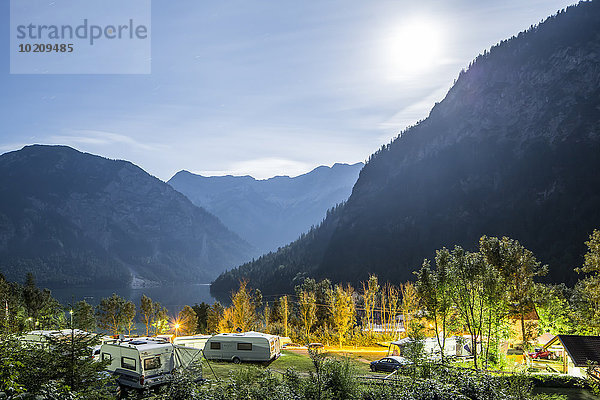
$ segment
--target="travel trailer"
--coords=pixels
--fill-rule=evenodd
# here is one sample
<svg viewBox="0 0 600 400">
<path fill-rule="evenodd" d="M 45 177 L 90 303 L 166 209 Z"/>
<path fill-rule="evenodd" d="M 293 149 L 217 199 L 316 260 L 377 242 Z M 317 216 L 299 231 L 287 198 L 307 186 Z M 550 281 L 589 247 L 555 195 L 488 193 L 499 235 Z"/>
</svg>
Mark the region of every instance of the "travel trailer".
<svg viewBox="0 0 600 400">
<path fill-rule="evenodd" d="M 32 346 L 44 347 L 48 345 L 49 339 L 61 339 L 70 337 L 72 333 L 76 337 L 88 337 L 95 336 L 95 334 L 84 331 L 77 329 L 65 329 L 61 330 L 41 330 L 31 331 L 26 333 L 18 339 L 23 343 Z"/>
<path fill-rule="evenodd" d="M 182 346 L 195 348 L 198 349 L 203 350 L 207 340 L 211 338 L 211 335 L 195 335 L 193 336 L 178 336 L 173 339 L 173 344 Z"/>
<path fill-rule="evenodd" d="M 139 339 L 138 340 L 122 341 L 115 343 L 102 345 L 100 352 L 100 360 L 110 362 L 106 369 L 119 377 L 117 381 L 121 387 L 139 389 L 147 389 L 167 383 L 172 379 L 172 372 L 177 368 L 188 368 L 195 361 L 200 362 L 202 350 L 174 345 L 161 340 Z M 201 379 L 201 369 L 199 373 Z"/>
<path fill-rule="evenodd" d="M 468 357 L 472 356 L 470 345 L 470 340 L 457 336 L 455 336 L 446 338 L 443 351 L 444 357 Z M 436 338 L 435 337 L 422 339 L 424 353 L 431 359 L 440 359 L 440 347 Z M 398 341 L 391 342 L 388 351 L 388 355 L 402 356 L 406 346 L 413 342 L 413 339 L 405 338 Z M 480 346 L 478 346 L 478 352 L 482 351 L 481 350 Z"/>
<path fill-rule="evenodd" d="M 224 333 L 216 335 L 207 340 L 204 349 L 204 357 L 209 360 L 224 360 L 239 363 L 243 361 L 254 362 L 264 362 L 273 360 L 279 357 L 281 352 L 279 337 L 258 332 L 246 332 L 244 333 Z"/>
</svg>

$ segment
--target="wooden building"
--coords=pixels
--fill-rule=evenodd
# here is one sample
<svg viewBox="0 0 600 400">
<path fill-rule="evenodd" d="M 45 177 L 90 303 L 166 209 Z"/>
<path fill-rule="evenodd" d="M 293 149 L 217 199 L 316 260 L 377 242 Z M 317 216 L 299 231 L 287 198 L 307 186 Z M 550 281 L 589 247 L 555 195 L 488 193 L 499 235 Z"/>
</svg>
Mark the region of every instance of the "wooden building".
<svg viewBox="0 0 600 400">
<path fill-rule="evenodd" d="M 544 348 L 553 352 L 558 357 L 562 358 L 562 372 L 575 377 L 585 377 L 591 375 L 598 378 L 599 369 L 593 365 L 600 366 L 600 336 L 564 335 L 557 335 L 544 346 Z"/>
</svg>

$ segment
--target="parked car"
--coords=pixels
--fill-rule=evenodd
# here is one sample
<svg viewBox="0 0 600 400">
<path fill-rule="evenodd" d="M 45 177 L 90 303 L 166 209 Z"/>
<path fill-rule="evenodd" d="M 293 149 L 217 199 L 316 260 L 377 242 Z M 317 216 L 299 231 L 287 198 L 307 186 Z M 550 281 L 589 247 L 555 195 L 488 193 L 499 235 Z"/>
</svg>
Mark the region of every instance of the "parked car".
<svg viewBox="0 0 600 400">
<path fill-rule="evenodd" d="M 533 359 L 553 359 L 554 355 L 551 351 L 540 348 L 541 349 L 535 349 L 535 351 L 530 353 L 528 353 L 528 356 Z"/>
<path fill-rule="evenodd" d="M 370 362 L 370 367 L 371 371 L 376 372 L 392 372 L 396 370 L 405 366 L 409 365 L 411 362 L 403 357 L 399 356 L 388 356 L 376 361 Z"/>
</svg>

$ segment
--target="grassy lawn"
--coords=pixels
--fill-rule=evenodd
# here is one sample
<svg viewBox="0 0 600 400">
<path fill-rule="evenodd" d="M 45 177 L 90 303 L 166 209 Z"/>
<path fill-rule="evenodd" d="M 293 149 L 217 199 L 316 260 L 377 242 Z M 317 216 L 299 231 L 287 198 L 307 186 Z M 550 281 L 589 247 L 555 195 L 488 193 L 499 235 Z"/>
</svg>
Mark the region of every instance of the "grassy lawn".
<svg viewBox="0 0 600 400">
<path fill-rule="evenodd" d="M 268 364 L 264 363 L 248 363 L 234 364 L 230 362 L 225 362 L 209 361 L 203 360 L 203 375 L 209 379 L 214 379 L 215 374 L 220 379 L 226 379 L 231 371 L 235 371 L 252 366 L 260 368 L 268 368 L 274 371 L 283 372 L 288 368 L 292 368 L 301 373 L 307 373 L 314 370 L 313 364 L 305 350 L 282 350 L 281 355 L 278 359 Z M 357 352 L 341 351 L 326 351 L 325 354 L 330 357 L 343 358 L 347 357 L 349 361 L 356 369 L 359 375 L 370 374 L 368 362 L 384 357 L 386 353 L 362 351 Z"/>
<path fill-rule="evenodd" d="M 254 366 L 260 368 L 268 368 L 275 371 L 282 372 L 289 368 L 293 368 L 300 372 L 315 371 L 311 360 L 307 355 L 292 351 L 286 350 L 282 350 L 281 355 L 278 359 L 268 364 L 266 363 L 247 363 L 235 364 L 231 362 L 210 361 L 209 363 L 205 360 L 203 360 L 203 372 L 204 376 L 210 379 L 214 377 L 211 367 L 215 374 L 220 379 L 226 379 L 231 371 L 235 371 L 246 368 L 250 366 Z"/>
</svg>

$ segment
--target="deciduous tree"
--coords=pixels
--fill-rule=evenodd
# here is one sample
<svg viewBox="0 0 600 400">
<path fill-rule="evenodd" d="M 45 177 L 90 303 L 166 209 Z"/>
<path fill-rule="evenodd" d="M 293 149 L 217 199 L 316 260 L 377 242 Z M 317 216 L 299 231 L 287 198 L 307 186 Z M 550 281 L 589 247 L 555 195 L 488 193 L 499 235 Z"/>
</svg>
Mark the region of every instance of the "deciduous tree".
<svg viewBox="0 0 600 400">
<path fill-rule="evenodd" d="M 575 288 L 574 300 L 576 300 L 576 315 L 580 323 L 588 327 L 595 334 L 600 334 L 600 230 L 594 230 L 586 244 L 588 250 L 584 256 L 584 263 L 582 267 L 574 269 L 579 273 L 587 274 L 584 278 L 580 279 Z"/>
<path fill-rule="evenodd" d="M 400 285 L 400 290 L 402 297 L 401 309 L 403 317 L 403 321 L 406 335 L 413 337 L 414 333 L 420 330 L 416 318 L 416 314 L 419 309 L 419 300 L 415 286 L 410 281 Z"/>
<path fill-rule="evenodd" d="M 524 345 L 528 341 L 525 324 L 525 316 L 531 311 L 534 304 L 535 290 L 535 277 L 545 275 L 547 271 L 547 266 L 542 266 L 531 251 L 525 248 L 517 241 L 506 237 L 499 238 L 483 236 L 480 240 L 480 252 L 486 262 L 495 268 L 499 273 L 504 282 L 505 290 L 508 295 L 508 304 L 514 314 L 518 314 L 521 324 L 522 338 Z"/>
<path fill-rule="evenodd" d="M 457 246 L 450 253 L 442 255 L 449 258 L 449 271 L 451 286 L 451 291 L 452 301 L 471 337 L 471 349 L 473 356 L 473 363 L 475 368 L 478 369 L 478 361 L 477 346 L 482 330 L 484 311 L 484 285 L 483 280 L 485 265 L 485 259 L 478 253 L 471 253 L 464 251 L 461 247 Z M 448 250 L 443 249 L 439 252 L 448 253 Z"/>
<path fill-rule="evenodd" d="M 135 304 L 113 293 L 111 297 L 102 299 L 97 307 L 97 313 L 99 326 L 114 335 L 122 333 L 131 326 L 132 321 L 135 316 Z"/>
<path fill-rule="evenodd" d="M 362 282 L 362 286 L 363 294 L 362 294 L 364 306 L 366 325 L 367 330 L 371 334 L 373 333 L 375 317 L 375 309 L 377 305 L 377 299 L 379 294 L 380 288 L 377 276 L 371 274 L 367 282 L 368 283 Z"/>
<path fill-rule="evenodd" d="M 448 273 L 449 269 L 449 255 L 447 251 L 438 251 L 436 254 L 436 269 L 432 271 L 428 260 L 424 260 L 422 267 L 417 273 L 418 277 L 416 284 L 417 293 L 422 307 L 427 313 L 430 319 L 433 320 L 436 338 L 438 345 L 441 350 L 441 362 L 444 363 L 444 351 L 447 332 L 447 325 L 449 316 L 451 312 L 451 300 L 450 285 Z"/>
<path fill-rule="evenodd" d="M 337 332 L 340 348 L 341 348 L 347 333 L 354 323 L 355 307 L 353 296 L 353 288 L 349 285 L 345 288 L 340 285 L 336 285 L 330 297 L 330 301 L 329 308 L 332 318 L 333 325 Z"/>
<path fill-rule="evenodd" d="M 179 333 L 182 335 L 191 335 L 196 333 L 196 329 L 198 324 L 198 318 L 195 311 L 189 306 L 187 305 L 179 312 L 177 320 L 179 324 Z"/>
<path fill-rule="evenodd" d="M 143 294 L 140 301 L 140 314 L 146 330 L 146 336 L 150 336 L 150 330 L 155 317 L 155 311 L 154 304 L 151 298 Z"/>
<path fill-rule="evenodd" d="M 306 341 L 310 341 L 310 333 L 313 326 L 316 320 L 316 312 L 317 308 L 316 303 L 316 296 L 314 292 L 302 290 L 298 301 L 299 312 L 305 338 Z"/>
</svg>

